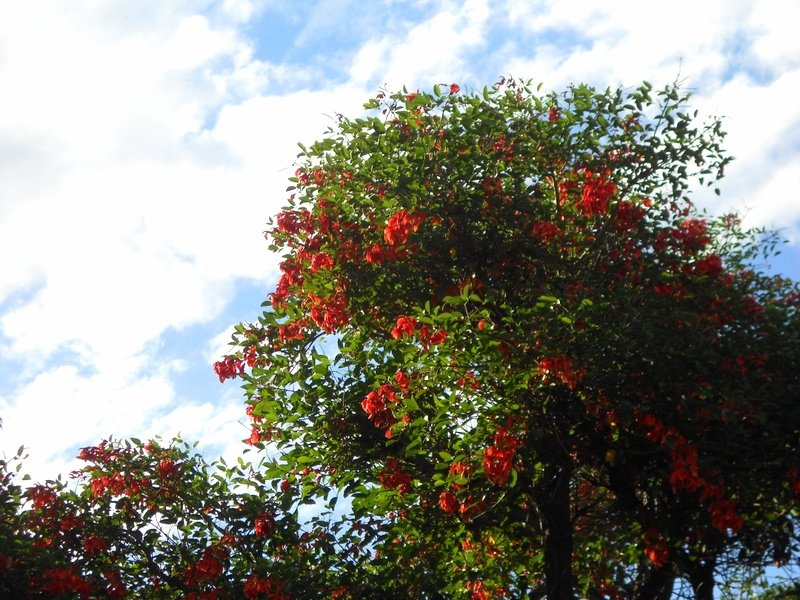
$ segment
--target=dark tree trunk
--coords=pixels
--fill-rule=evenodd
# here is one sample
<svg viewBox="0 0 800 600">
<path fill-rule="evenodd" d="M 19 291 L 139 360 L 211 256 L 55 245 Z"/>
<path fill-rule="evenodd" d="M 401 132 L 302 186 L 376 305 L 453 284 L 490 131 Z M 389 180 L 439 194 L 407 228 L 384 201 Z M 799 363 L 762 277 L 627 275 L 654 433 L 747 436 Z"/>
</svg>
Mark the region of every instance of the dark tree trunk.
<svg viewBox="0 0 800 600">
<path fill-rule="evenodd" d="M 645 582 L 640 588 L 636 589 L 633 600 L 670 600 L 674 586 L 675 576 L 670 568 L 657 568 L 651 570 Z"/>
<path fill-rule="evenodd" d="M 542 520 L 544 555 L 545 565 L 544 569 L 546 593 L 547 600 L 575 600 L 574 581 L 572 567 L 573 542 L 570 503 L 571 465 L 566 455 L 563 460 L 551 462 L 546 468 L 541 481 L 534 487 L 534 497 Z"/>
<path fill-rule="evenodd" d="M 709 560 L 694 563 L 688 573 L 691 586 L 695 595 L 695 600 L 714 600 L 714 587 L 715 583 L 714 576 L 715 560 Z"/>
</svg>

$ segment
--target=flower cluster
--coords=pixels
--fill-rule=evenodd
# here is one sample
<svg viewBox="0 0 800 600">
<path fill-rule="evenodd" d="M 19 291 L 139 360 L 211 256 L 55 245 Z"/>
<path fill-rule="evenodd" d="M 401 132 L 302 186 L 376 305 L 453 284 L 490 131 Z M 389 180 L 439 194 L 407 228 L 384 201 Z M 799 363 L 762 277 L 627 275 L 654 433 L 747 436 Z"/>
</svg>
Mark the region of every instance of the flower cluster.
<svg viewBox="0 0 800 600">
<path fill-rule="evenodd" d="M 580 208 L 587 217 L 591 217 L 599 215 L 603 215 L 607 213 L 611 197 L 615 194 L 617 189 L 615 184 L 609 180 L 610 170 L 606 169 L 597 174 L 589 170 L 585 170 L 584 175 L 585 176 L 582 195 L 580 201 Z"/>
<path fill-rule="evenodd" d="M 376 427 L 384 429 L 389 427 L 397 422 L 389 405 L 398 403 L 398 401 L 395 390 L 391 384 L 383 384 L 376 390 L 371 391 L 362 401 L 361 406 L 364 411 Z"/>
<path fill-rule="evenodd" d="M 234 356 L 226 355 L 219 361 L 214 364 L 214 371 L 217 375 L 220 382 L 237 377 L 244 372 L 244 362 L 240 359 Z"/>
<path fill-rule="evenodd" d="M 564 355 L 557 355 L 550 357 L 546 357 L 539 360 L 538 371 L 544 381 L 554 383 L 564 383 L 569 389 L 574 389 L 583 378 L 584 374 L 582 370 L 575 369 L 570 358 Z"/>
<path fill-rule="evenodd" d="M 285 591 L 283 585 L 272 576 L 263 577 L 254 573 L 246 581 L 244 585 L 244 595 L 249 600 L 289 600 L 293 597 Z"/>
<path fill-rule="evenodd" d="M 512 468 L 515 451 L 522 444 L 506 429 L 499 426 L 494 435 L 494 443 L 485 450 L 483 459 L 484 475 L 488 480 L 497 485 L 505 485 L 508 480 L 509 475 Z"/>
<path fill-rule="evenodd" d="M 698 464 L 698 455 L 696 447 L 690 442 L 674 427 L 664 425 L 661 421 L 651 414 L 639 414 L 636 419 L 637 424 L 644 429 L 646 436 L 655 443 L 669 447 L 672 463 L 672 468 L 669 478 L 669 482 L 674 492 L 684 491 L 698 494 L 701 500 L 710 501 L 707 506 L 713 527 L 724 533 L 729 530 L 736 531 L 740 530 L 744 524 L 743 520 L 736 512 L 736 504 L 734 500 L 725 497 L 721 477 L 713 473 L 701 473 Z M 713 474 L 717 481 L 709 480 Z"/>
<path fill-rule="evenodd" d="M 391 332 L 392 337 L 396 339 L 402 339 L 406 337 L 418 336 L 422 346 L 425 351 L 429 350 L 431 346 L 435 346 L 441 344 L 447 338 L 447 333 L 444 329 L 433 332 L 428 326 L 420 324 L 417 320 L 412 317 L 406 316 L 399 316 Z"/>
<path fill-rule="evenodd" d="M 380 482 L 386 489 L 395 490 L 401 494 L 404 494 L 411 490 L 412 479 L 410 474 L 402 468 L 399 460 L 395 458 L 389 458 L 386 462 L 382 471 L 377 475 Z"/>
<path fill-rule="evenodd" d="M 406 244 L 410 233 L 418 231 L 420 226 L 424 221 L 424 216 L 420 213 L 410 213 L 404 209 L 399 211 L 390 217 L 384 230 L 384 239 L 390 247 L 396 247 Z"/>
</svg>

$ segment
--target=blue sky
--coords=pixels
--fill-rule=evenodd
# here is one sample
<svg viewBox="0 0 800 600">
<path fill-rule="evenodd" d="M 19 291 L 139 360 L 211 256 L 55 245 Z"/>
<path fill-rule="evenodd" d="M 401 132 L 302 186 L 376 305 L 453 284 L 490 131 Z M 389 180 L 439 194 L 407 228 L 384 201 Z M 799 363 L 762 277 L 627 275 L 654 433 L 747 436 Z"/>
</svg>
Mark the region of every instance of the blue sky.
<svg viewBox="0 0 800 600">
<path fill-rule="evenodd" d="M 800 5 L 795 0 L 632 2 L 497 0 L 355 0 L 279 1 L 42 0 L 0 4 L 0 374 L 0 452 L 10 455 L 21 443 L 29 447 L 28 470 L 39 480 L 70 469 L 77 449 L 108 436 L 181 435 L 200 444 L 209 455 L 236 454 L 248 432 L 238 386 L 219 384 L 210 366 L 224 352 L 232 324 L 257 317 L 260 303 L 274 284 L 277 259 L 269 254 L 262 236 L 266 221 L 282 207 L 298 141 L 310 142 L 321 135 L 336 113 L 355 115 L 380 86 L 423 88 L 456 81 L 465 89 L 479 89 L 508 74 L 541 82 L 550 90 L 575 82 L 634 87 L 645 78 L 660 86 L 681 77 L 695 94 L 694 105 L 702 114 L 725 116 L 729 150 L 736 158 L 723 182 L 721 199 L 698 193 L 697 200 L 715 212 L 740 209 L 749 225 L 780 227 L 791 242 L 772 269 L 800 278 L 800 105 L 794 100 L 800 90 Z"/>
</svg>

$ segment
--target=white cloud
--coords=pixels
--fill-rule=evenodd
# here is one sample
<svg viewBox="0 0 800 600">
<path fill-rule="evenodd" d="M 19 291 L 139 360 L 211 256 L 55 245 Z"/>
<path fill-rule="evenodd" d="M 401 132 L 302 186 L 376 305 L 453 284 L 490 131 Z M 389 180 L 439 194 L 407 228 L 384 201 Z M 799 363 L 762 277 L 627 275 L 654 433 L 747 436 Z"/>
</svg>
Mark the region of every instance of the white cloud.
<svg viewBox="0 0 800 600">
<path fill-rule="evenodd" d="M 411 87 L 428 87 L 436 83 L 448 83 L 473 77 L 475 73 L 463 54 L 482 47 L 486 42 L 486 28 L 491 15 L 489 4 L 486 0 L 467 0 L 461 3 L 446 2 L 429 18 L 417 24 L 391 20 L 391 27 L 383 32 L 383 37 L 372 39 L 364 44 L 356 55 L 350 67 L 351 81 L 359 86 L 387 84 L 390 89 L 398 89 L 405 85 Z"/>
</svg>

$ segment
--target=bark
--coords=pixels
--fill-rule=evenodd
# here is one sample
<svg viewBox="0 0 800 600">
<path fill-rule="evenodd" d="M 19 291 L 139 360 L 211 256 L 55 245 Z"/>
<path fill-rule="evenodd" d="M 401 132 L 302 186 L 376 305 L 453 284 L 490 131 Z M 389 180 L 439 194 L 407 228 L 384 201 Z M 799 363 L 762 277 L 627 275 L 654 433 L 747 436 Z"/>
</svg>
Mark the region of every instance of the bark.
<svg viewBox="0 0 800 600">
<path fill-rule="evenodd" d="M 695 596 L 695 600 L 714 600 L 714 587 L 715 583 L 714 576 L 715 561 L 710 560 L 694 563 L 688 573 L 690 582 Z"/>
<path fill-rule="evenodd" d="M 671 568 L 658 568 L 651 570 L 646 580 L 642 586 L 636 590 L 632 600 L 670 600 L 672 596 L 672 591 L 674 586 L 675 576 Z"/>
<path fill-rule="evenodd" d="M 573 542 L 570 505 L 570 493 L 571 467 L 568 456 L 565 460 L 556 461 L 546 467 L 541 482 L 534 487 L 534 496 L 542 522 L 546 596 L 548 600 L 575 600 L 574 579 L 572 567 Z"/>
</svg>

